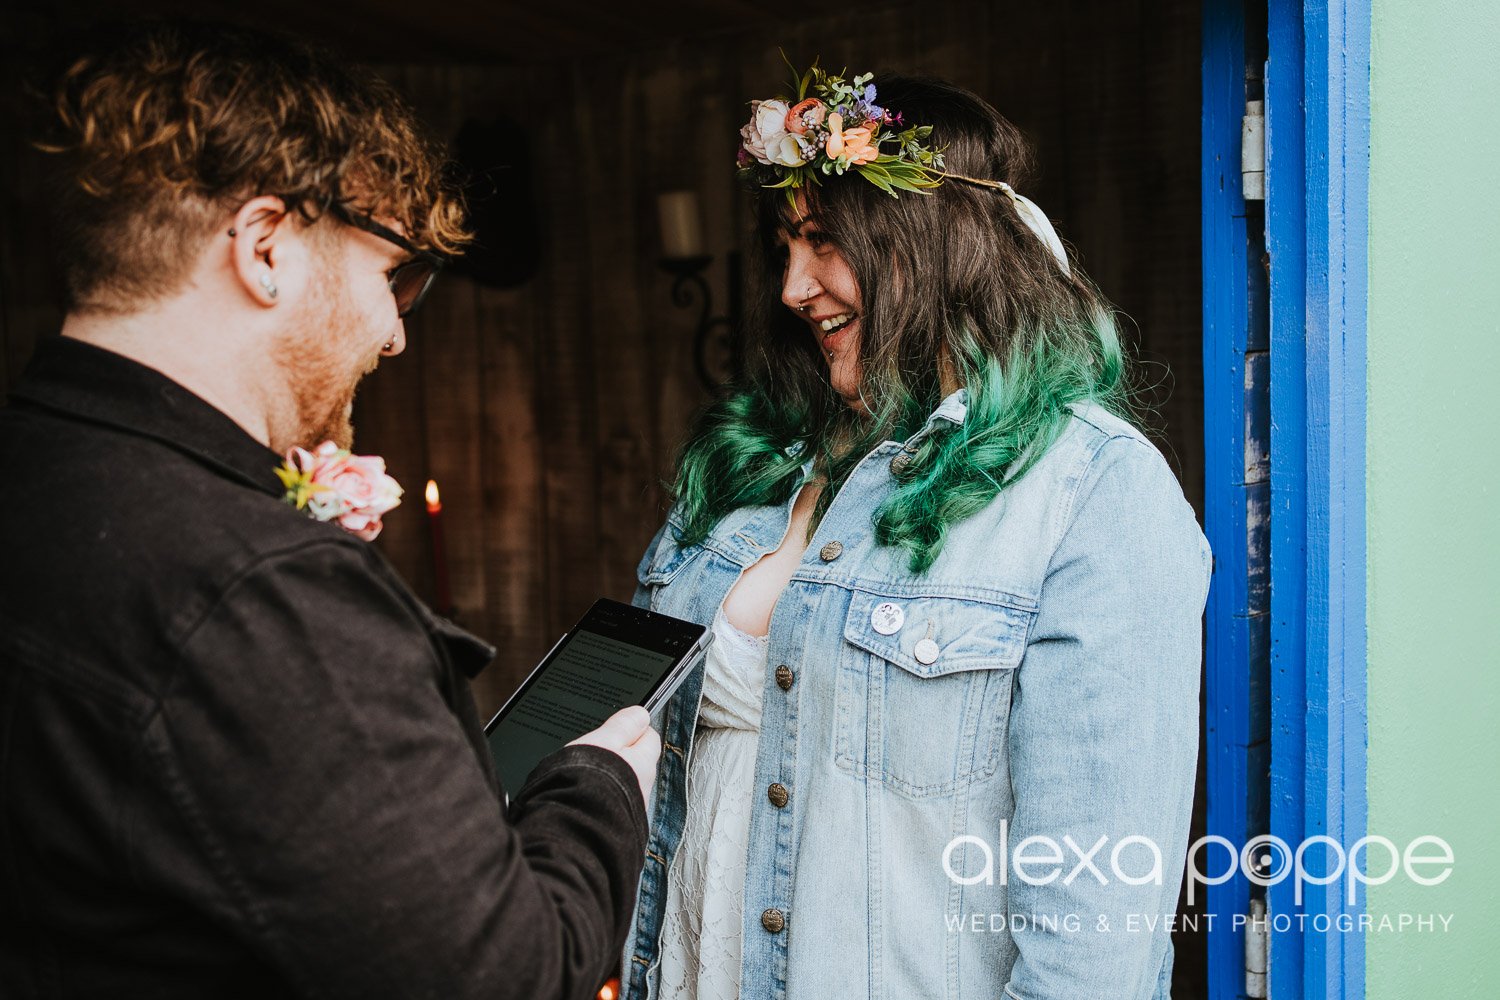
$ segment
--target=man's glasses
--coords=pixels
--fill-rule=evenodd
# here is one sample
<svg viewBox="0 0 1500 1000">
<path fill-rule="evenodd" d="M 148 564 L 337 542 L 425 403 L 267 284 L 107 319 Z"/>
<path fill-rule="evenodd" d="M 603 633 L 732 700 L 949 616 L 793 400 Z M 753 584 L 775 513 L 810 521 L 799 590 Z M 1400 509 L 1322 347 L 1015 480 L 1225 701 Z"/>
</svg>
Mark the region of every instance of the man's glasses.
<svg viewBox="0 0 1500 1000">
<path fill-rule="evenodd" d="M 401 235 L 364 214 L 352 211 L 334 201 L 329 210 L 342 222 L 384 239 L 410 254 L 411 258 L 387 272 L 389 286 L 396 303 L 399 317 L 407 317 L 421 305 L 445 262 L 442 256 L 418 248 Z"/>
</svg>

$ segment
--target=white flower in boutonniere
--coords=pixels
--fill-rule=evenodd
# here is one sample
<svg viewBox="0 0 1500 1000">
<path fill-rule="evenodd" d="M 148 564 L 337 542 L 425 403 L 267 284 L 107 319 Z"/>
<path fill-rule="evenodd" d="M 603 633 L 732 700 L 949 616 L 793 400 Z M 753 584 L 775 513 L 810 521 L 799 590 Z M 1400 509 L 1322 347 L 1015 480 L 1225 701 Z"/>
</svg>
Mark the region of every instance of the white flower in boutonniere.
<svg viewBox="0 0 1500 1000">
<path fill-rule="evenodd" d="M 287 490 L 284 500 L 319 521 L 337 521 L 340 526 L 367 541 L 373 540 L 382 528 L 382 516 L 400 504 L 403 492 L 396 480 L 386 474 L 384 460 L 377 456 L 357 456 L 326 441 L 312 451 L 295 447 L 287 452 L 285 464 L 275 472 Z"/>
</svg>

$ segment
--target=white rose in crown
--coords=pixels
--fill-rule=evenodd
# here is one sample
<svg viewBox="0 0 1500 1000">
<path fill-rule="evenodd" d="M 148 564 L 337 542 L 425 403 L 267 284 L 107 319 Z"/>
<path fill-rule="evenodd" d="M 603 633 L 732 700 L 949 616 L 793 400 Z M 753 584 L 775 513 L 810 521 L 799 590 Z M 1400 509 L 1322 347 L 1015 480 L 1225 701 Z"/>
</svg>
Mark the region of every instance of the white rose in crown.
<svg viewBox="0 0 1500 1000">
<path fill-rule="evenodd" d="M 807 162 L 796 136 L 787 133 L 767 148 L 768 154 L 774 163 L 786 167 L 798 167 L 803 165 Z"/>
<path fill-rule="evenodd" d="M 806 160 L 796 139 L 788 130 L 786 123 L 789 106 L 785 100 L 774 99 L 763 101 L 753 101 L 751 107 L 752 113 L 750 121 L 740 130 L 745 149 L 762 164 L 795 167 L 803 165 Z"/>
</svg>

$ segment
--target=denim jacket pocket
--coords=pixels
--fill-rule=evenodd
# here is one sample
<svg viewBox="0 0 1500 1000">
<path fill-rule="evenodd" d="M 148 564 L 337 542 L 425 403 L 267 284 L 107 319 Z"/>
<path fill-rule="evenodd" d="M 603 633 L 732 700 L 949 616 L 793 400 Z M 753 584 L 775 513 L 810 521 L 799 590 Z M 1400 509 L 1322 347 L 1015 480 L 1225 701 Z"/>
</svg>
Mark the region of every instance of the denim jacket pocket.
<svg viewBox="0 0 1500 1000">
<path fill-rule="evenodd" d="M 846 618 L 837 679 L 834 750 L 838 767 L 864 779 L 876 778 L 887 788 L 913 798 L 946 795 L 996 774 L 1003 757 L 1015 669 L 1020 665 L 1035 611 L 997 603 L 962 598 L 890 596 L 856 590 Z"/>
</svg>

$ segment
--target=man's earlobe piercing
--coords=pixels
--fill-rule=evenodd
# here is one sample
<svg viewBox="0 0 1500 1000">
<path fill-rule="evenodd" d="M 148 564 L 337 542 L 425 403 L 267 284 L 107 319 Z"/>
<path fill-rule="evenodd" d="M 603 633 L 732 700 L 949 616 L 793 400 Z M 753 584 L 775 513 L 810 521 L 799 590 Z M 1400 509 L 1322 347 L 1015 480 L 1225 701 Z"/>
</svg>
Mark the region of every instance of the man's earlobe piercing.
<svg viewBox="0 0 1500 1000">
<path fill-rule="evenodd" d="M 271 274 L 268 269 L 262 271 L 259 277 L 259 281 L 261 285 L 270 298 L 277 299 L 278 291 Z"/>
<path fill-rule="evenodd" d="M 388 341 L 383 345 L 382 350 L 385 352 L 389 352 L 393 350 L 394 345 L 394 341 Z"/>
</svg>

